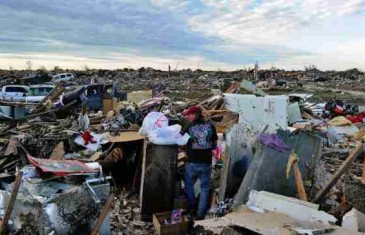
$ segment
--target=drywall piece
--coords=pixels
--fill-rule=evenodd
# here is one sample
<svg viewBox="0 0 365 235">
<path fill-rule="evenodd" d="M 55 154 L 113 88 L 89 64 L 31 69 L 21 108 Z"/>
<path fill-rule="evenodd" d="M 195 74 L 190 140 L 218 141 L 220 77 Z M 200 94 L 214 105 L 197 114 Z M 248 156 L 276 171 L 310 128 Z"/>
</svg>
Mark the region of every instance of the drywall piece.
<svg viewBox="0 0 365 235">
<path fill-rule="evenodd" d="M 298 164 L 303 179 L 306 179 L 311 172 L 315 170 L 321 154 L 322 145 L 322 141 L 320 137 L 304 132 L 293 135 L 286 131 L 277 130 L 277 134 L 291 149 L 282 153 L 260 143 L 256 144 L 256 150 L 250 164 L 245 176 L 237 193 L 234 198 L 234 202 L 233 206 L 236 207 L 247 202 L 249 194 L 251 190 L 266 191 L 291 197 L 297 197 L 297 190 L 293 174 L 287 179 L 285 174 L 286 168 L 290 153 L 293 152 L 297 154 L 300 160 Z"/>
<path fill-rule="evenodd" d="M 280 128 L 286 130 L 288 125 L 287 116 L 288 98 L 285 96 L 273 96 L 257 97 L 253 95 L 231 94 L 224 94 L 226 104 L 228 109 L 239 114 L 239 124 L 244 122 L 249 123 L 259 130 L 267 124 L 268 128 L 267 133 L 273 133 Z"/>
<path fill-rule="evenodd" d="M 259 191 L 251 190 L 249 197 L 249 201 L 247 202 L 247 206 L 252 207 L 256 207 L 261 208 L 265 210 L 276 212 L 283 213 L 293 218 L 303 221 L 320 221 L 328 224 L 330 223 L 334 223 L 338 220 L 333 216 L 328 214 L 322 211 L 318 211 L 319 205 L 297 199 L 263 191 L 257 192 Z"/>
<path fill-rule="evenodd" d="M 287 235 L 298 234 L 294 231 L 307 232 L 304 234 L 323 234 L 340 235 L 347 234 L 356 235 L 361 233 L 349 230 L 338 226 L 312 221 L 300 221 L 282 213 L 272 212 L 268 211 L 263 213 L 253 211 L 242 205 L 239 209 L 224 216 L 224 217 L 195 221 L 194 226 L 201 226 L 205 229 L 214 232 L 214 234 L 221 234 L 225 227 L 233 226 L 252 231 L 256 234 Z"/>
<path fill-rule="evenodd" d="M 230 94 L 224 94 L 226 104 L 228 109 L 239 114 L 239 123 L 231 128 L 226 134 L 225 163 L 222 171 L 220 197 L 223 200 L 227 195 L 233 197 L 239 187 L 240 183 L 243 180 L 233 176 L 232 170 L 235 163 L 245 156 L 252 160 L 253 155 L 252 148 L 257 139 L 257 135 L 265 128 L 265 132 L 273 133 L 280 128 L 286 131 L 287 127 L 287 112 L 288 98 L 284 96 L 273 96 L 257 97 L 254 95 Z"/>
<path fill-rule="evenodd" d="M 293 124 L 295 123 L 303 120 L 302 117 L 299 105 L 297 102 L 288 105 L 288 124 Z"/>
<path fill-rule="evenodd" d="M 354 208 L 348 212 L 343 216 L 342 223 L 342 227 L 347 229 L 359 232 L 365 232 L 365 214 L 361 213 L 361 212 Z"/>
<path fill-rule="evenodd" d="M 293 231 L 299 230 L 301 228 L 306 229 L 307 234 L 324 234 L 328 231 L 332 232 L 329 234 L 344 234 L 335 232 L 340 229 L 340 227 L 318 222 L 312 221 L 301 221 L 282 213 L 272 212 L 270 211 L 262 213 L 253 211 L 249 209 L 245 209 L 243 207 L 236 211 L 230 213 L 223 217 L 225 219 L 229 221 L 231 225 L 233 225 L 245 228 L 255 232 L 259 234 L 282 235 L 287 235 L 298 234 Z"/>
<path fill-rule="evenodd" d="M 235 177 L 233 173 L 233 167 L 242 157 L 247 156 L 251 160 L 252 156 L 253 158 L 252 148 L 255 143 L 260 130 L 258 130 L 252 125 L 243 121 L 242 123 L 239 123 L 234 126 L 226 133 L 225 150 L 225 156 L 224 165 L 221 176 L 220 191 L 219 199 L 222 200 L 227 196 L 232 197 L 236 192 L 243 178 Z"/>
</svg>

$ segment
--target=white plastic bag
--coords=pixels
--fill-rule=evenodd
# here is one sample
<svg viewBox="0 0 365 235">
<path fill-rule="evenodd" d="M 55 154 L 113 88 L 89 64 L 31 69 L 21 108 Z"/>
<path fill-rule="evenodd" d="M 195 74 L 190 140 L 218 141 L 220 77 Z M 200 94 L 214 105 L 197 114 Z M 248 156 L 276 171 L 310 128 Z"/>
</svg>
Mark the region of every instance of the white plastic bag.
<svg viewBox="0 0 365 235">
<path fill-rule="evenodd" d="M 146 136 L 149 136 L 149 132 L 150 133 L 156 130 L 164 127 L 168 127 L 168 120 L 164 114 L 159 112 L 152 112 L 148 114 L 143 121 L 142 126 L 139 131 L 139 134 Z"/>
<path fill-rule="evenodd" d="M 187 133 L 185 133 L 185 134 L 176 140 L 176 144 L 181 146 L 186 145 L 190 137 L 191 136 Z"/>
<path fill-rule="evenodd" d="M 142 135 L 147 136 L 152 143 L 160 145 L 185 145 L 190 137 L 187 133 L 183 137 L 180 132 L 181 130 L 181 125 L 176 125 L 168 126 L 168 120 L 163 113 L 155 112 L 150 112 L 145 118 L 139 132 Z"/>
<path fill-rule="evenodd" d="M 181 125 L 171 125 L 173 126 L 169 126 L 162 128 L 156 130 L 150 134 L 149 138 L 152 143 L 162 145 L 172 145 L 176 144 L 180 145 L 184 145 L 186 144 L 188 139 L 189 139 L 189 135 L 187 134 L 186 133 L 183 137 L 180 133 L 181 129 Z"/>
</svg>

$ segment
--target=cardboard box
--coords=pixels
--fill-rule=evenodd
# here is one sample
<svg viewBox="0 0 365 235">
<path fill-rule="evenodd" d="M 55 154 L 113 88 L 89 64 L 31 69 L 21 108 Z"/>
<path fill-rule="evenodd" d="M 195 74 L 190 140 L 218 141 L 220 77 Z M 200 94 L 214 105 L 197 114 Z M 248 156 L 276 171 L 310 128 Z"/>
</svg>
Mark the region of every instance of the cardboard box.
<svg viewBox="0 0 365 235">
<path fill-rule="evenodd" d="M 184 235 L 188 234 L 189 224 L 188 225 L 188 220 L 184 215 L 183 219 L 183 222 L 175 224 L 171 224 L 165 225 L 163 223 L 164 220 L 170 218 L 172 212 L 165 212 L 161 213 L 157 213 L 153 214 L 153 223 L 155 228 L 158 235 L 172 235 L 170 234 L 177 235 Z"/>
</svg>

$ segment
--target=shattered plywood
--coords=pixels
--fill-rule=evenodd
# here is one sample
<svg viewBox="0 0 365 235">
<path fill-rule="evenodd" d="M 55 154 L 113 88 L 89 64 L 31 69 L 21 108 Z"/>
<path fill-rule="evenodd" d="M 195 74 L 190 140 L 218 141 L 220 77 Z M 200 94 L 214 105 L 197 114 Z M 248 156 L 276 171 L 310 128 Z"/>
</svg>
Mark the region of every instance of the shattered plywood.
<svg viewBox="0 0 365 235">
<path fill-rule="evenodd" d="M 262 144 L 258 144 L 256 151 L 245 176 L 234 199 L 234 208 L 246 202 L 250 191 L 253 190 L 261 191 L 262 190 L 293 197 L 296 197 L 297 193 L 297 189 L 295 183 L 295 178 L 293 174 L 287 179 L 285 174 L 286 170 L 286 166 L 291 152 L 294 151 L 298 156 L 300 160 L 298 166 L 302 175 L 303 179 L 305 179 L 311 175 L 315 168 L 321 154 L 322 140 L 317 136 L 302 132 L 296 135 L 292 135 L 288 132 L 280 131 L 278 133 L 280 138 L 291 148 L 283 153 Z"/>
<path fill-rule="evenodd" d="M 117 136 L 111 136 L 107 139 L 113 143 L 128 142 L 140 140 L 142 140 L 146 138 L 138 133 L 139 132 L 133 131 L 128 131 L 126 132 L 122 132 Z"/>
<path fill-rule="evenodd" d="M 51 154 L 50 159 L 53 160 L 63 160 L 64 158 L 65 152 L 64 147 L 64 143 L 61 141 L 54 149 Z"/>
<path fill-rule="evenodd" d="M 211 231 L 211 234 L 221 234 L 226 227 L 236 226 L 259 234 L 280 235 L 302 234 L 298 231 L 305 232 L 305 234 L 322 234 L 327 233 L 336 235 L 347 234 L 360 235 L 361 233 L 345 229 L 341 227 L 333 225 L 325 224 L 318 222 L 301 221 L 288 216 L 288 215 L 281 213 L 266 211 L 268 212 L 256 212 L 249 209 L 245 206 L 241 206 L 238 210 L 228 214 L 226 216 L 219 218 L 214 218 L 200 221 L 196 221 L 194 225 L 196 229 L 199 227 L 203 227 L 205 231 Z"/>
<path fill-rule="evenodd" d="M 252 148 L 256 140 L 256 136 L 260 132 L 254 128 L 254 126 L 244 122 L 233 126 L 226 134 L 226 143 L 224 156 L 225 156 L 223 168 L 221 175 L 220 190 L 219 196 L 221 201 L 228 195 L 234 196 L 236 189 L 242 180 L 243 178 L 235 177 L 233 173 L 233 167 L 241 158 L 245 156 L 251 159 L 253 156 Z"/>
<path fill-rule="evenodd" d="M 248 209 L 242 209 L 242 210 L 228 214 L 224 218 L 230 221 L 230 223 L 239 226 L 249 229 L 260 234 L 286 235 L 292 235 L 294 231 L 298 230 L 300 228 L 310 231 L 315 232 L 315 231 L 324 233 L 330 231 L 332 232 L 329 234 L 334 234 L 338 235 L 343 234 L 362 234 L 357 232 L 353 233 L 351 230 L 347 230 L 337 226 L 331 225 L 327 225 L 320 222 L 316 222 L 302 221 L 292 218 L 287 215 L 281 213 L 271 212 L 260 213 L 258 212 L 254 212 Z"/>
</svg>

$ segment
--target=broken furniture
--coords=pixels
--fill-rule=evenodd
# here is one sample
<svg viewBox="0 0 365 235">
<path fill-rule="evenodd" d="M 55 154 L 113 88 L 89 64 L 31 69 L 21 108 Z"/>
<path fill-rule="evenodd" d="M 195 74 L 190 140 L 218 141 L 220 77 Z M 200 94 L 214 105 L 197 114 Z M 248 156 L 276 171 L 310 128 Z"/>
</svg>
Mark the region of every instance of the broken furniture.
<svg viewBox="0 0 365 235">
<path fill-rule="evenodd" d="M 147 146 L 145 158 L 143 162 L 141 191 L 140 195 L 141 205 L 141 214 L 142 220 L 151 221 L 153 213 L 172 211 L 173 207 L 175 192 L 175 178 L 177 166 L 178 150 L 178 146 L 174 145 L 157 145 L 150 143 Z"/>
</svg>

